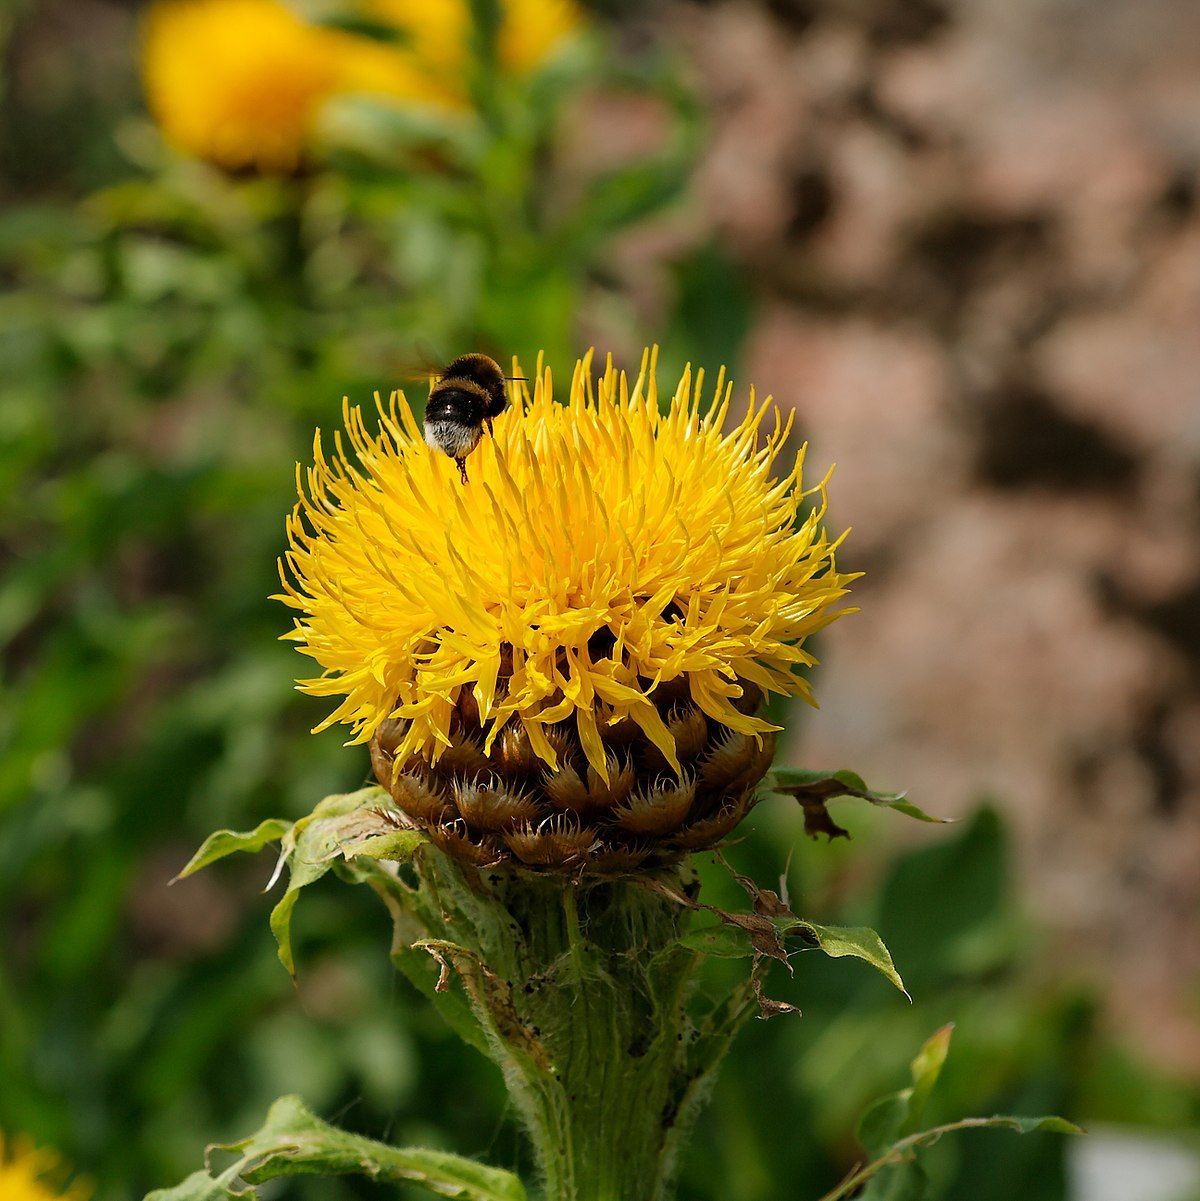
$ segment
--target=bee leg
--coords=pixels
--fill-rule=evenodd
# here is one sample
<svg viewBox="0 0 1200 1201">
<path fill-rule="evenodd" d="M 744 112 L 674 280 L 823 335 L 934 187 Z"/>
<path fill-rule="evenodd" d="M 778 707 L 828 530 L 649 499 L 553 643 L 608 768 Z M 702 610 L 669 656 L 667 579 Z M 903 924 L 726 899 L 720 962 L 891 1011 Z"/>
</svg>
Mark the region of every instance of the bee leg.
<svg viewBox="0 0 1200 1201">
<path fill-rule="evenodd" d="M 489 435 L 495 436 L 494 435 L 493 417 L 484 417 L 484 423 L 488 431 Z"/>
<path fill-rule="evenodd" d="M 466 467 L 466 462 L 465 458 L 456 458 L 456 462 L 459 468 L 461 475 L 461 480 L 464 485 L 468 483 L 468 477 Z"/>
</svg>

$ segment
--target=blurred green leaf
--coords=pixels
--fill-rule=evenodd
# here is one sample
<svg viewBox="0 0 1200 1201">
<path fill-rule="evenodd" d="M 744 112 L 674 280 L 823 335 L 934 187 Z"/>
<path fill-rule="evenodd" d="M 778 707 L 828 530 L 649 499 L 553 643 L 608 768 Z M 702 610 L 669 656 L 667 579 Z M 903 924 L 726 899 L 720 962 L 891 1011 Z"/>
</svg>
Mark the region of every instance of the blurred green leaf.
<svg viewBox="0 0 1200 1201">
<path fill-rule="evenodd" d="M 1027 1117 L 996 1115 L 988 1117 L 967 1118 L 918 1132 L 899 1140 L 879 1157 L 852 1174 L 835 1189 L 823 1196 L 819 1201 L 839 1201 L 853 1195 L 869 1201 L 921 1201 L 925 1197 L 927 1180 L 923 1172 L 913 1170 L 916 1151 L 935 1145 L 945 1134 L 968 1130 L 985 1129 L 1004 1130 L 1024 1134 L 1040 1131 L 1063 1134 L 1084 1134 L 1079 1127 L 1057 1116 Z"/>
<path fill-rule="evenodd" d="M 914 991 L 929 992 L 945 987 L 956 978 L 1007 961 L 1019 947 L 1020 934 L 1007 903 L 1010 871 L 1008 838 L 994 809 L 982 808 L 949 839 L 916 848 L 892 865 L 876 901 L 875 920 L 889 946 L 904 965 Z"/>
<path fill-rule="evenodd" d="M 859 1140 L 870 1155 L 880 1155 L 902 1136 L 913 1132 L 920 1121 L 930 1094 L 936 1084 L 947 1055 L 953 1026 L 947 1025 L 933 1035 L 924 1045 L 910 1066 L 913 1083 L 910 1087 L 882 1098 L 867 1110 L 860 1121 L 857 1133 Z"/>
<path fill-rule="evenodd" d="M 953 1027 L 947 1024 L 928 1039 L 910 1065 L 912 1086 L 881 1098 L 864 1113 L 858 1128 L 858 1138 L 872 1160 L 852 1173 L 836 1188 L 824 1196 L 820 1201 L 836 1201 L 854 1195 L 865 1201 L 920 1201 L 927 1196 L 928 1178 L 918 1159 L 917 1151 L 935 1145 L 945 1133 L 971 1129 L 1004 1129 L 1022 1133 L 1041 1131 L 1059 1133 L 1083 1133 L 1077 1126 L 1058 1117 L 1029 1118 L 1006 1116 L 962 1119 L 923 1130 L 917 1129 L 947 1059 Z"/>
<path fill-rule="evenodd" d="M 671 377 L 687 360 L 705 365 L 711 372 L 723 365 L 727 368 L 727 378 L 735 378 L 739 369 L 743 348 L 755 316 L 755 300 L 744 271 L 716 241 L 708 241 L 698 246 L 674 264 L 675 302 L 669 328 L 663 338 L 661 363 L 664 377 Z M 791 699 L 772 696 L 771 703 L 780 704 Z"/>
</svg>

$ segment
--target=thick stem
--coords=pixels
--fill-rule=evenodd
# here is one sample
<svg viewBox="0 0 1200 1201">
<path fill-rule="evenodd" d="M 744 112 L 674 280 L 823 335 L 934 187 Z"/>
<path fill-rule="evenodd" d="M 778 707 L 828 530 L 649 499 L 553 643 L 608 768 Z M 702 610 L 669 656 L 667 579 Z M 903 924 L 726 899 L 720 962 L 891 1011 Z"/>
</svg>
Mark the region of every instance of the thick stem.
<svg viewBox="0 0 1200 1201">
<path fill-rule="evenodd" d="M 552 1103 L 557 1108 L 560 1096 L 565 1129 L 555 1129 L 555 1113 L 537 1113 L 530 1126 L 549 1197 L 577 1201 L 599 1201 L 660 1195 L 654 1183 L 668 1175 L 663 1160 L 669 1149 L 668 1132 L 678 1113 L 678 1094 L 687 1074 L 686 1045 L 692 1031 L 685 1006 L 690 964 L 684 958 L 664 973 L 661 959 L 649 970 L 657 955 L 670 957 L 678 916 L 629 885 L 584 890 L 567 881 L 559 885 L 568 961 L 531 1009 L 541 1023 L 539 1028 L 558 1087 Z M 559 935 L 548 912 L 544 953 L 553 955 Z"/>
<path fill-rule="evenodd" d="M 421 863 L 426 926 L 437 927 L 435 953 L 456 967 L 534 1147 L 547 1201 L 657 1201 L 668 1196 L 681 1132 L 703 1100 L 705 1084 L 728 1043 L 727 1030 L 697 1029 L 688 1011 L 698 954 L 678 944 L 689 915 L 676 904 L 630 881 L 583 883 L 510 871 L 465 872 L 439 854 L 429 854 Z"/>
</svg>

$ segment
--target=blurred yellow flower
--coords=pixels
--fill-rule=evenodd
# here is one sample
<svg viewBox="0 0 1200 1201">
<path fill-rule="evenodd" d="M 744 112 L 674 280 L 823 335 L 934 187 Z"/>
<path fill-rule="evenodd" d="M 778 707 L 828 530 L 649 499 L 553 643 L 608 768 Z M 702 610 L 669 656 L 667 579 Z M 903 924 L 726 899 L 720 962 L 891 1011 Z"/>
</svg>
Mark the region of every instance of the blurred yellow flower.
<svg viewBox="0 0 1200 1201">
<path fill-rule="evenodd" d="M 396 101 L 456 107 L 466 104 L 473 21 L 467 0 L 366 0 L 361 14 L 397 28 L 401 36 L 395 45 L 306 22 L 282 0 L 157 0 L 145 21 L 143 43 L 143 76 L 150 111 L 168 139 L 177 149 L 232 170 L 254 169 L 269 173 L 288 173 L 304 162 L 322 106 L 337 95 L 368 94 Z M 581 19 L 571 0 L 509 0 L 499 33 L 498 52 L 502 66 L 517 73 L 526 71 L 542 60 Z"/>
<path fill-rule="evenodd" d="M 9 1151 L 6 1147 L 4 1137 L 0 1135 L 0 1201 L 84 1201 L 90 1192 L 78 1182 L 64 1190 L 47 1183 L 47 1177 L 61 1173 L 61 1161 L 55 1153 L 44 1149 L 36 1149 L 24 1143 L 18 1143 Z"/>
<path fill-rule="evenodd" d="M 338 53 L 342 36 L 305 23 L 280 0 L 162 0 L 150 10 L 144 29 L 143 72 L 149 107 L 168 140 L 179 149 L 233 170 L 255 168 L 269 172 L 288 172 L 300 165 L 321 105 L 341 86 L 344 69 Z"/>
<path fill-rule="evenodd" d="M 469 0 L 446 0 L 435 4 L 425 0 L 367 0 L 367 11 L 376 18 L 394 26 L 402 32 L 404 51 L 432 82 L 465 99 L 465 76 L 471 51 L 472 21 Z M 501 0 L 501 21 L 497 35 L 497 54 L 501 68 L 517 74 L 527 73 L 547 58 L 583 22 L 583 14 L 573 0 Z"/>
<path fill-rule="evenodd" d="M 664 414 L 660 413 L 653 356 L 648 351 L 633 385 L 609 363 L 595 380 L 590 355 L 576 365 L 566 405 L 554 403 L 550 371 L 539 366 L 532 394 L 524 385 L 470 458 L 466 485 L 452 459 L 428 447 L 403 394 L 394 394 L 372 435 L 359 409 L 344 405 L 348 448 L 338 432 L 329 458 L 319 437 L 288 528 L 290 549 L 280 566 L 285 602 L 299 613 L 289 637 L 325 670 L 299 686 L 312 695 L 345 698 L 319 729 L 340 721 L 352 725 L 354 742 L 366 742 L 387 718 L 406 719 L 397 762 L 415 754 L 435 762 L 450 743 L 451 715 L 465 692 L 472 692 L 485 732 L 485 754 L 510 719 L 520 723 L 543 761 L 557 764 L 548 727 L 570 720 L 589 763 L 607 779 L 601 732 L 628 717 L 677 769 L 674 739 L 649 696 L 662 684 L 685 680 L 691 699 L 707 716 L 742 734 L 757 735 L 776 728 L 738 705 L 745 683 L 811 700 L 810 686 L 796 671 L 816 662 L 803 645 L 807 637 L 850 609 L 835 608 L 853 578 L 836 570 L 835 549 L 824 528 L 824 483 L 805 492 L 801 483 L 803 451 L 780 479 L 772 474 L 790 429 L 773 405 L 750 398 L 745 416 L 725 432 L 732 393 L 720 372 L 711 409 L 701 417 L 703 374 L 686 370 Z M 802 513 L 804 498 L 815 492 L 821 503 Z"/>
</svg>

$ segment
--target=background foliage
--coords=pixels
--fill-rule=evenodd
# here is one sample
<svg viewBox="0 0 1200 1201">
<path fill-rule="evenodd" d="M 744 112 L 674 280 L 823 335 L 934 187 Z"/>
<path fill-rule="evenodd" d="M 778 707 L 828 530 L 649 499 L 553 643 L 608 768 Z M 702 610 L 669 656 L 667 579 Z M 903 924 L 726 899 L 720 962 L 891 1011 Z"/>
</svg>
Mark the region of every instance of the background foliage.
<svg viewBox="0 0 1200 1201">
<path fill-rule="evenodd" d="M 443 355 L 472 346 L 530 358 L 540 346 L 559 370 L 598 331 L 624 351 L 660 338 L 670 362 L 737 363 L 755 292 L 716 240 L 679 252 L 655 323 L 642 324 L 612 272 L 612 248 L 649 220 L 688 220 L 691 164 L 706 127 L 683 64 L 631 21 L 595 27 L 530 83 L 490 80 L 477 121 L 416 128 L 404 113 L 347 105 L 330 132 L 329 166 L 296 179 L 232 179 L 166 149 L 139 109 L 129 11 L 100 4 L 101 43 L 120 66 L 103 74 L 52 54 L 49 82 L 27 65 L 61 33 L 64 6 L 26 2 L 0 17 L 7 42 L 0 183 L 0 440 L 0 641 L 0 1126 L 56 1146 L 95 1180 L 100 1201 L 125 1201 L 192 1171 L 206 1142 L 248 1134 L 278 1094 L 299 1093 L 316 1113 L 369 1136 L 441 1147 L 513 1166 L 520 1154 L 497 1079 L 389 969 L 384 915 L 356 891 L 320 886 L 297 918 L 299 986 L 279 967 L 266 921 L 265 862 L 230 863 L 167 891 L 166 884 L 208 830 L 307 812 L 319 796 L 356 787 L 366 776 L 365 752 L 342 749 L 336 732 L 310 736 L 320 706 L 291 690 L 298 660 L 277 638 L 286 616 L 269 602 L 295 463 L 309 453 L 313 426 L 336 423 L 342 394 L 361 402 L 400 383 L 419 341 Z M 956 827 L 922 827 L 911 844 L 894 844 L 892 814 L 853 815 L 854 845 L 810 845 L 784 803 L 762 807 L 731 859 L 764 883 L 786 870 L 810 917 L 879 928 L 916 999 L 910 1008 L 865 967 L 802 957 L 794 980 L 773 983 L 805 1016 L 754 1024 L 736 1047 L 685 1167 L 682 1195 L 740 1201 L 817 1196 L 856 1160 L 855 1120 L 870 1099 L 905 1084 L 908 1062 L 933 1030 L 952 1020 L 958 1029 L 937 1102 L 947 1113 L 1060 1112 L 1076 1120 L 1184 1128 L 1200 1116 L 1196 1091 L 1151 1073 L 1098 1023 L 1095 986 L 1039 955 L 1039 930 L 1016 896 L 1002 797 Z M 929 1159 L 937 1197 L 1047 1201 L 1066 1196 L 1063 1140 L 988 1135 L 939 1144 Z M 663 133 L 652 150 L 611 167 L 589 165 L 570 142 L 572 105 L 597 94 L 654 104 Z M 374 1196 L 366 1185 L 292 1183 L 289 1197 Z"/>
</svg>

